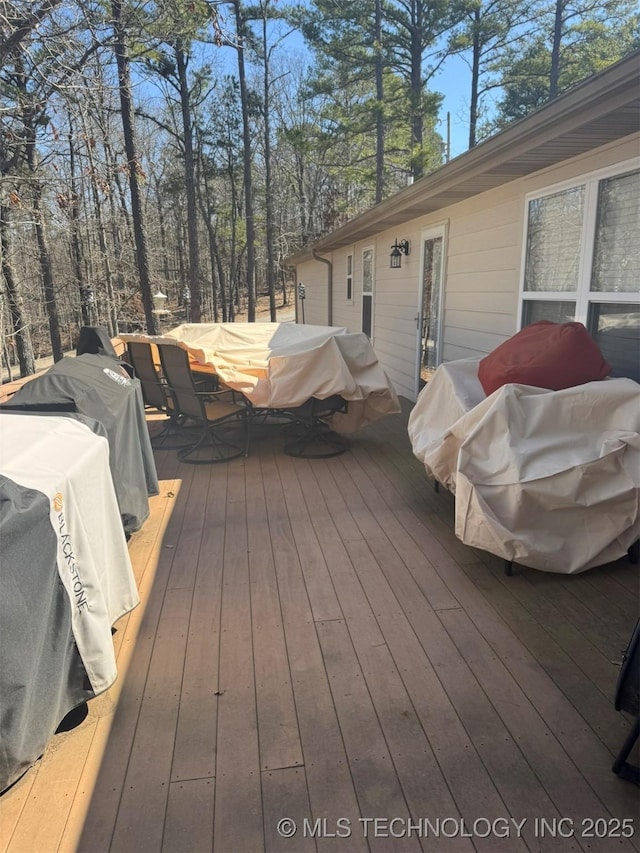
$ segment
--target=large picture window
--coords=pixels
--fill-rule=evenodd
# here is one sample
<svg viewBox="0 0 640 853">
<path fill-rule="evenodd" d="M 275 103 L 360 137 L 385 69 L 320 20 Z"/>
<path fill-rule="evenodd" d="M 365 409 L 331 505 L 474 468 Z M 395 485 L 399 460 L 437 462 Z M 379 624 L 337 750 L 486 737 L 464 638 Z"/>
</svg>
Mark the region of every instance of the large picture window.
<svg viewBox="0 0 640 853">
<path fill-rule="evenodd" d="M 555 189 L 528 199 L 525 251 L 522 291 L 521 327 L 543 319 L 560 322 L 577 320 L 585 325 L 612 366 L 614 376 L 627 376 L 640 381 L 640 227 L 640 168 L 628 169 L 621 174 L 589 176 L 571 186 Z"/>
</svg>

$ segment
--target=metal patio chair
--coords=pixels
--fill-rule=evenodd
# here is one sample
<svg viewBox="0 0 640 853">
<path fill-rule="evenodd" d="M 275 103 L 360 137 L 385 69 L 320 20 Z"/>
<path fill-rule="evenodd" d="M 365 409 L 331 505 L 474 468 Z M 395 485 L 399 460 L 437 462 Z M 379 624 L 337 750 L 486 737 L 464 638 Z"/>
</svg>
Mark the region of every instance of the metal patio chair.
<svg viewBox="0 0 640 853">
<path fill-rule="evenodd" d="M 186 424 L 193 423 L 200 427 L 200 435 L 195 442 L 179 449 L 177 455 L 180 460 L 192 464 L 209 464 L 228 461 L 243 455 L 248 455 L 250 433 L 249 426 L 249 408 L 236 398 L 236 393 L 229 389 L 213 391 L 202 391 L 198 389 L 191 368 L 188 353 L 179 346 L 170 344 L 157 344 L 163 373 L 176 415 Z"/>
<path fill-rule="evenodd" d="M 348 440 L 343 436 L 331 430 L 330 426 L 326 419 L 335 412 L 346 412 L 348 402 L 341 396 L 336 394 L 324 399 L 310 398 L 300 406 L 284 410 L 284 414 L 293 422 L 284 427 L 285 437 L 284 451 L 287 455 L 303 458 L 329 458 L 345 452 L 349 448 Z"/>
<path fill-rule="evenodd" d="M 616 710 L 626 712 L 634 717 L 633 725 L 613 764 L 612 769 L 618 776 L 640 785 L 640 768 L 631 764 L 627 760 L 640 734 L 640 620 L 638 620 L 624 655 L 617 683 L 614 704 Z"/>
<path fill-rule="evenodd" d="M 154 352 L 150 343 L 129 341 L 127 345 L 128 360 L 133 369 L 135 377 L 139 380 L 145 407 L 166 415 L 167 419 L 159 433 L 151 436 L 152 446 L 167 449 L 177 449 L 185 446 L 184 441 L 179 437 L 179 443 L 166 444 L 169 438 L 176 435 L 182 425 L 181 420 L 175 408 L 159 369 L 154 358 Z"/>
</svg>

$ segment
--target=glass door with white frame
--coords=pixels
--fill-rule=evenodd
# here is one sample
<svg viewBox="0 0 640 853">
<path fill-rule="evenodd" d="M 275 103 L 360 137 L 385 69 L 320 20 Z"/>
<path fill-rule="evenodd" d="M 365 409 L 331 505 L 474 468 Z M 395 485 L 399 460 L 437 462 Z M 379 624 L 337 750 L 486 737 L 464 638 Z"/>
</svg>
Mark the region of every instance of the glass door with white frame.
<svg viewBox="0 0 640 853">
<path fill-rule="evenodd" d="M 440 352 L 441 346 L 440 337 L 444 247 L 445 237 L 445 228 L 423 234 L 422 243 L 422 267 L 420 287 L 420 309 L 418 317 L 419 349 L 418 380 L 418 391 L 428 382 L 440 362 Z"/>
<path fill-rule="evenodd" d="M 365 248 L 362 254 L 362 330 L 371 340 L 372 336 L 373 314 L 373 293 L 374 287 L 373 248 Z"/>
</svg>

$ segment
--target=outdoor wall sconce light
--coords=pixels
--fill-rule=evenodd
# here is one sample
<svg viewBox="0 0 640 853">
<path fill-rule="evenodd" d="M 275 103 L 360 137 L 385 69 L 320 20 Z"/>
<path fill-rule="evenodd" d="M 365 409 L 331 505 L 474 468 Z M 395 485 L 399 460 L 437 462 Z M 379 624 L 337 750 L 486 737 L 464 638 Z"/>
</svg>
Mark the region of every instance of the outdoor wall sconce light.
<svg viewBox="0 0 640 853">
<path fill-rule="evenodd" d="M 408 240 L 402 240 L 398 243 L 397 239 L 391 247 L 390 260 L 390 268 L 401 268 L 402 259 L 402 255 L 408 256 L 410 251 L 410 244 Z"/>
</svg>

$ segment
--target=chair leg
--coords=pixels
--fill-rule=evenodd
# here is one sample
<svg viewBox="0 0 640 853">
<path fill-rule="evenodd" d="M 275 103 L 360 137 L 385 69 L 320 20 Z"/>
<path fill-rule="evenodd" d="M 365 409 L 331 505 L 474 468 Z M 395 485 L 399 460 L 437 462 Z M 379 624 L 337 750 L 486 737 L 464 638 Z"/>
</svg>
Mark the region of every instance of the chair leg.
<svg viewBox="0 0 640 853">
<path fill-rule="evenodd" d="M 628 552 L 628 556 L 629 562 L 636 566 L 640 560 L 640 539 L 638 539 L 629 547 Z"/>
<path fill-rule="evenodd" d="M 348 449 L 349 444 L 347 439 L 331 430 L 325 422 L 318 418 L 314 418 L 305 421 L 298 419 L 292 424 L 284 428 L 285 433 L 291 435 L 284 444 L 284 453 L 294 457 L 311 459 L 330 458 L 342 454 Z"/>
<path fill-rule="evenodd" d="M 640 733 L 640 717 L 637 716 L 633 726 L 626 739 L 612 766 L 612 771 L 617 775 L 624 779 L 640 784 L 640 768 L 634 766 L 628 763 L 626 759 L 634 746 Z"/>
<path fill-rule="evenodd" d="M 250 447 L 251 441 L 251 431 L 252 419 L 250 410 L 247 409 L 244 413 L 242 420 L 245 437 L 244 454 L 245 458 L 249 456 Z"/>
<path fill-rule="evenodd" d="M 513 562 L 511 561 L 506 560 L 504 564 L 504 569 L 506 577 L 507 576 L 512 576 L 513 572 Z"/>
<path fill-rule="evenodd" d="M 150 437 L 151 444 L 153 448 L 167 450 L 178 450 L 189 446 L 190 442 L 180 435 L 180 432 L 186 429 L 191 429 L 194 427 L 186 427 L 176 416 L 169 416 L 161 431 Z M 172 436 L 175 441 L 167 442 Z"/>
<path fill-rule="evenodd" d="M 228 439 L 222 433 L 220 425 L 213 428 L 209 425 L 205 425 L 197 442 L 178 449 L 177 456 L 180 461 L 190 464 L 213 464 L 230 461 L 248 453 L 247 425 L 243 423 L 242 428 L 245 433 L 243 441 L 238 442 L 236 436 Z M 194 459 L 194 455 L 202 452 L 206 455 Z"/>
</svg>

